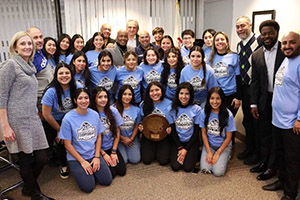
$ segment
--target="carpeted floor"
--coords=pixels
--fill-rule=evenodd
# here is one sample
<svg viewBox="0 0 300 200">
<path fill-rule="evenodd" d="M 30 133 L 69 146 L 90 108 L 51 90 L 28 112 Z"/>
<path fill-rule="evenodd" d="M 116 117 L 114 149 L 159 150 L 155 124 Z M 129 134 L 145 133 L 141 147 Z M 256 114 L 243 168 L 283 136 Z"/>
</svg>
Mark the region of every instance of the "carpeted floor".
<svg viewBox="0 0 300 200">
<path fill-rule="evenodd" d="M 280 199 L 283 193 L 282 191 L 276 192 L 268 192 L 261 189 L 263 185 L 273 182 L 275 178 L 268 181 L 256 181 L 257 174 L 253 174 L 249 172 L 250 166 L 245 166 L 234 154 L 234 158 L 229 163 L 227 172 L 225 176 L 218 178 L 211 175 L 207 175 L 200 173 L 195 174 L 191 173 L 186 173 L 182 171 L 178 172 L 173 172 L 169 166 L 160 166 L 156 163 L 149 165 L 145 165 L 141 163 L 137 165 L 127 164 L 127 174 L 123 177 L 116 177 L 113 181 L 112 185 L 107 187 L 97 185 L 94 191 L 89 194 L 84 193 L 79 190 L 72 177 L 65 180 L 61 179 L 58 172 L 58 168 L 46 167 L 42 173 L 39 181 L 42 191 L 47 195 L 60 200 L 90 200 L 107 199 L 111 200 L 118 199 L 184 199 L 211 200 L 252 200 L 256 199 L 271 200 Z M 0 173 L 0 187 L 4 188 L 20 179 L 18 172 L 12 168 Z M 6 193 L 6 195 L 16 200 L 29 199 L 31 198 L 21 196 L 21 186 L 15 189 Z M 244 145 L 237 140 L 235 147 L 235 154 L 242 151 Z"/>
</svg>

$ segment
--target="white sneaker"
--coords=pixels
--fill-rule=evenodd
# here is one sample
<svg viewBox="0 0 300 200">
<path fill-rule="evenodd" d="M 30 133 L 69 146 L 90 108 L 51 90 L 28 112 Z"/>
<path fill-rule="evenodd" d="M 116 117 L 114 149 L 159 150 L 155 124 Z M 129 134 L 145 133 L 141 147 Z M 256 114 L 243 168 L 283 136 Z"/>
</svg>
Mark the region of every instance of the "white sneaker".
<svg viewBox="0 0 300 200">
<path fill-rule="evenodd" d="M 68 167 L 60 167 L 60 177 L 63 179 L 67 179 L 69 176 L 69 171 Z"/>
</svg>

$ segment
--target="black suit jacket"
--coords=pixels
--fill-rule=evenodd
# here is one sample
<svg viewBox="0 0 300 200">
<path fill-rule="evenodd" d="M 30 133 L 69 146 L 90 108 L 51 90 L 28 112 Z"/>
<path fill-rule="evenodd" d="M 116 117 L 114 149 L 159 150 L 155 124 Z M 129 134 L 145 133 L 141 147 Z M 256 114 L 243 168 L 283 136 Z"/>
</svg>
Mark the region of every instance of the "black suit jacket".
<svg viewBox="0 0 300 200">
<path fill-rule="evenodd" d="M 252 81 L 250 87 L 250 101 L 251 105 L 256 104 L 257 105 L 260 112 L 263 112 L 266 106 L 267 101 L 268 89 L 268 73 L 263 50 L 263 46 L 260 47 L 260 48 L 255 51 L 252 55 Z M 273 77 L 273 83 L 274 85 L 275 75 L 277 71 L 285 57 L 280 48 L 281 48 L 281 43 L 279 42 L 277 51 L 276 55 L 275 66 Z"/>
</svg>

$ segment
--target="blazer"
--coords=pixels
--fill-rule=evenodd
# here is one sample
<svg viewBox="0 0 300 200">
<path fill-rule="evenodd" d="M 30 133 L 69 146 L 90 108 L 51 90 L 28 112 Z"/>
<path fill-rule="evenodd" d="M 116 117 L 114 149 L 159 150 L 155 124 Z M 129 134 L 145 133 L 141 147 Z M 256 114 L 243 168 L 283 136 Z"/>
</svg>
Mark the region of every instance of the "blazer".
<svg viewBox="0 0 300 200">
<path fill-rule="evenodd" d="M 114 46 L 115 47 L 109 48 L 104 49 L 107 51 L 108 51 L 112 54 L 113 60 L 113 64 L 117 67 L 124 65 L 123 55 L 122 54 L 116 42 Z M 127 46 L 127 51 L 133 51 L 134 53 L 134 48 Z"/>
<path fill-rule="evenodd" d="M 264 110 L 266 106 L 268 93 L 268 75 L 267 68 L 264 56 L 263 46 L 260 47 L 260 48 L 255 51 L 252 55 L 252 81 L 250 85 L 250 101 L 251 105 L 256 104 L 260 112 L 264 111 Z M 278 46 L 275 62 L 273 78 L 273 85 L 275 80 L 275 75 L 285 57 L 285 56 L 281 50 L 281 44 L 279 41 Z"/>
</svg>

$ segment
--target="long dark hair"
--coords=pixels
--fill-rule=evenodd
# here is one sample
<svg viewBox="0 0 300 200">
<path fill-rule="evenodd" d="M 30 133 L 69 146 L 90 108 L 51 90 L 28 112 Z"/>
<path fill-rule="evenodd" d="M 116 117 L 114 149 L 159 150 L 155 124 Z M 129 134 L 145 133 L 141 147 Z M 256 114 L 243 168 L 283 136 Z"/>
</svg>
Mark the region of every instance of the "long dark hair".
<svg viewBox="0 0 300 200">
<path fill-rule="evenodd" d="M 62 48 L 61 50 L 60 44 L 64 38 L 67 38 L 69 41 L 69 47 L 64 54 L 64 55 L 68 56 L 70 54 L 71 38 L 68 34 L 62 33 L 64 34 L 60 35 L 57 41 L 57 51 L 56 51 L 58 55 L 58 58 L 60 54 L 61 56 L 61 54 Z"/>
<path fill-rule="evenodd" d="M 203 70 L 203 78 L 201 84 L 201 86 L 204 86 L 206 83 L 206 66 L 205 59 L 204 61 L 205 56 L 204 52 L 202 48 L 198 46 L 193 46 L 190 51 L 189 56 L 190 59 L 191 54 L 193 51 L 197 51 L 201 53 L 202 60 L 201 63 Z"/>
<path fill-rule="evenodd" d="M 79 34 L 75 34 L 75 36 L 74 34 L 71 40 L 70 47 L 70 53 L 74 54 L 75 50 L 74 44 L 76 40 L 76 39 L 81 38 L 83 41 L 84 43 L 84 41 L 83 37 Z"/>
<path fill-rule="evenodd" d="M 150 97 L 150 90 L 152 86 L 156 86 L 160 88 L 161 90 L 162 95 L 161 96 L 160 100 L 162 101 L 164 99 L 164 95 L 165 95 L 163 87 L 161 83 L 157 82 L 151 82 L 147 87 L 145 94 L 143 105 L 143 110 L 144 116 L 146 116 L 152 113 L 152 112 L 154 108 L 153 100 Z"/>
<path fill-rule="evenodd" d="M 84 52 L 82 51 L 77 51 L 79 52 L 75 52 L 70 63 L 70 66 L 73 72 L 73 73 L 75 77 L 76 71 L 76 67 L 73 62 L 78 58 L 78 57 L 83 56 L 86 62 L 86 64 L 83 75 L 85 79 L 85 86 L 88 90 L 89 91 L 91 92 L 91 84 L 90 73 L 88 65 L 88 61 L 86 56 Z"/>
<path fill-rule="evenodd" d="M 188 100 L 188 105 L 184 106 L 185 107 L 186 107 L 193 104 L 194 98 L 194 90 L 192 85 L 188 82 L 184 82 L 180 84 L 179 84 L 176 90 L 176 95 L 175 93 L 174 99 L 172 103 L 172 110 L 173 108 L 176 112 L 177 115 L 178 111 L 178 106 L 183 107 L 183 106 L 180 101 L 179 98 L 179 94 L 182 89 L 187 89 L 189 91 L 190 97 L 189 102 Z"/>
<path fill-rule="evenodd" d="M 95 32 L 92 38 L 91 38 L 87 41 L 85 46 L 84 47 L 82 51 L 85 52 L 89 51 L 90 50 L 95 50 L 95 48 L 96 48 L 94 44 L 94 39 L 95 41 L 96 36 L 100 35 L 102 38 L 105 44 L 105 38 L 103 34 L 104 33 L 99 32 Z M 101 49 L 105 48 L 104 47 L 104 43 L 102 47 Z"/>
<path fill-rule="evenodd" d="M 182 70 L 184 66 L 184 61 L 183 63 L 182 57 L 180 52 L 181 51 L 176 48 L 170 48 L 170 49 L 166 51 L 164 62 L 163 65 L 162 63 L 164 69 L 163 70 L 161 74 L 161 82 L 163 85 L 167 85 L 168 77 L 170 73 L 170 66 L 168 62 L 167 63 L 167 59 L 170 53 L 174 53 L 177 57 L 178 62 L 177 63 L 176 70 L 175 68 L 176 79 L 175 81 L 178 86 L 179 82 L 180 76 Z"/>
<path fill-rule="evenodd" d="M 113 66 L 113 59 L 112 55 L 109 51 L 103 50 L 103 52 L 102 50 L 98 56 L 98 66 L 101 65 L 101 61 L 102 57 L 109 56 L 111 60 L 111 66 Z"/>
<path fill-rule="evenodd" d="M 92 99 L 92 109 L 93 109 L 98 112 L 99 112 L 97 108 L 96 101 L 97 96 L 100 92 L 104 91 L 106 93 L 107 97 L 107 103 L 104 108 L 104 112 L 106 116 L 109 121 L 110 125 L 110 130 L 112 133 L 113 137 L 115 137 L 117 133 L 116 121 L 110 108 L 110 100 L 108 92 L 104 87 L 97 87 L 93 90 Z"/>
<path fill-rule="evenodd" d="M 166 39 L 166 38 L 170 40 L 171 42 L 171 48 L 174 48 L 175 47 L 174 44 L 172 37 L 169 35 L 164 35 L 161 40 L 160 42 L 160 46 L 161 46 L 162 40 Z M 160 59 L 163 59 L 165 55 L 165 53 L 163 49 L 161 48 L 158 49 L 158 50 L 160 57 Z"/>
<path fill-rule="evenodd" d="M 131 105 L 135 105 L 135 97 L 133 88 L 129 85 L 127 84 L 125 84 L 121 86 L 119 90 L 118 97 L 118 98 L 115 104 L 116 106 L 116 107 L 121 115 L 123 115 L 124 107 L 122 100 L 123 92 L 124 94 L 125 90 L 129 89 L 130 90 L 132 94 L 132 98 L 130 102 Z"/>
<path fill-rule="evenodd" d="M 221 103 L 218 116 L 219 118 L 219 122 L 220 136 L 222 135 L 223 129 L 227 126 L 228 122 L 229 115 L 228 111 L 226 107 L 225 100 L 225 95 L 223 90 L 219 87 L 212 87 L 208 92 L 207 101 L 205 107 L 205 115 L 206 115 L 204 123 L 206 128 L 207 128 L 208 122 L 212 108 L 209 102 L 210 99 L 212 94 L 215 93 L 219 94 L 221 99 Z"/>
<path fill-rule="evenodd" d="M 52 57 L 53 55 L 53 58 L 56 64 L 58 63 L 58 57 L 56 55 L 57 49 L 57 45 L 58 47 L 56 40 L 54 38 L 50 37 L 46 37 L 44 38 L 44 42 L 43 46 L 42 51 L 45 57 L 48 59 L 48 57 Z M 46 50 L 46 45 L 49 40 L 50 42 L 50 40 L 54 42 L 56 47 L 56 49 L 55 53 L 51 56 Z"/>
<path fill-rule="evenodd" d="M 82 92 L 86 93 L 89 97 L 90 100 L 90 95 L 88 90 L 85 88 L 80 88 L 76 89 L 74 96 L 74 103 L 76 99 L 77 101 L 77 99 Z"/>
<path fill-rule="evenodd" d="M 50 83 L 46 88 L 44 92 L 45 95 L 45 93 L 50 87 L 54 87 L 56 89 L 56 93 L 59 107 L 62 108 L 62 102 L 61 98 L 64 91 L 57 79 L 58 70 L 63 67 L 67 68 L 70 71 L 71 75 L 71 79 L 69 83 L 70 89 L 70 94 L 73 107 L 74 107 L 74 96 L 76 89 L 76 85 L 73 72 L 72 71 L 70 66 L 64 62 L 59 62 L 59 63 L 55 69 L 54 76 L 53 80 Z"/>
</svg>

